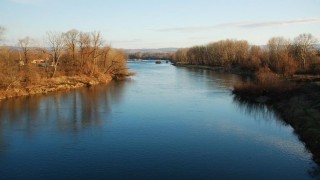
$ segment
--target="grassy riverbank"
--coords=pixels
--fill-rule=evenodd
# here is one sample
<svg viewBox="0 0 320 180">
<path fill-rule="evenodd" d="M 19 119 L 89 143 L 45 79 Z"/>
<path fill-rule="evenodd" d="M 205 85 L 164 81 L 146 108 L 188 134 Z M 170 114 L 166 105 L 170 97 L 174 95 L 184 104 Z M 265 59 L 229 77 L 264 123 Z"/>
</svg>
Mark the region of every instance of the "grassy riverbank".
<svg viewBox="0 0 320 180">
<path fill-rule="evenodd" d="M 15 97 L 23 96 L 27 96 L 37 94 L 46 94 L 50 92 L 60 91 L 73 89 L 83 87 L 88 87 L 94 85 L 101 84 L 105 84 L 109 83 L 112 79 L 112 77 L 107 75 L 106 76 L 97 78 L 98 77 L 94 77 L 83 75 L 79 75 L 77 76 L 62 76 L 54 78 L 46 79 L 42 80 L 38 83 L 34 85 L 15 87 L 9 90 L 0 90 L 0 100 Z"/>
<path fill-rule="evenodd" d="M 297 88 L 284 93 L 279 94 L 273 97 L 270 103 L 274 106 L 275 111 L 279 113 L 283 120 L 290 124 L 303 142 L 305 142 L 306 147 L 312 152 L 314 159 L 320 165 L 320 85 L 307 83 L 302 85 Z"/>
<path fill-rule="evenodd" d="M 49 92 L 72 89 L 81 87 L 110 82 L 113 79 L 120 79 L 132 74 L 127 69 L 127 56 L 123 50 L 115 49 L 104 43 L 105 41 L 99 31 L 88 32 L 84 32 L 73 29 L 66 32 L 47 32 L 48 45 L 43 47 L 39 46 L 35 47 L 30 46 L 31 41 L 30 36 L 19 40 L 19 47 L 4 46 L 0 47 L 0 99 L 37 94 L 44 94 Z"/>
<path fill-rule="evenodd" d="M 253 102 L 267 105 L 271 107 L 284 121 L 292 126 L 299 137 L 305 144 L 307 148 L 312 152 L 314 160 L 320 165 L 320 86 L 318 80 L 318 76 L 302 75 L 297 75 L 287 79 L 274 73 L 267 69 L 262 69 L 255 73 L 255 77 L 253 81 L 240 83 L 235 85 L 233 92 L 238 98 Z"/>
</svg>

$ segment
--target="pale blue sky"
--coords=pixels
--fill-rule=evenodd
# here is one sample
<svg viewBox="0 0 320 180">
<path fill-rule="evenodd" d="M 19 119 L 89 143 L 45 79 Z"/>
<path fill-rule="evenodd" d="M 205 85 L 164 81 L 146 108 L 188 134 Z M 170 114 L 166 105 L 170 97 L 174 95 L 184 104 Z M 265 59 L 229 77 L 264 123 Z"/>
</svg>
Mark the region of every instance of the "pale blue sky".
<svg viewBox="0 0 320 180">
<path fill-rule="evenodd" d="M 15 44 L 21 38 L 27 36 L 42 41 L 47 31 L 53 31 L 64 32 L 74 28 L 83 31 L 101 31 L 107 43 L 117 48 L 151 48 L 174 47 L 185 47 L 202 44 L 229 38 L 238 40 L 243 39 L 247 40 L 252 44 L 265 44 L 272 36 L 283 36 L 287 38 L 292 38 L 302 33 L 311 33 L 320 40 L 320 0 L 160 0 L 55 0 L 0 0 L 0 26 L 7 28 L 4 44 Z"/>
</svg>

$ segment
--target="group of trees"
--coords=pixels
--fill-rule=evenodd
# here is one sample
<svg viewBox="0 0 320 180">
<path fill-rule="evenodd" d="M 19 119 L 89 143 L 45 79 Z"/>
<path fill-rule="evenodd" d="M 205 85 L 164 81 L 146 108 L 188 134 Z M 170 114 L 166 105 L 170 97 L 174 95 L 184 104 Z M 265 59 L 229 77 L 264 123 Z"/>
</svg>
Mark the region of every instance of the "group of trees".
<svg viewBox="0 0 320 180">
<path fill-rule="evenodd" d="M 37 44 L 32 38 L 26 37 L 18 40 L 17 46 L 0 46 L 0 88 L 4 89 L 9 89 L 12 84 L 31 83 L 37 83 L 39 80 L 61 76 L 71 76 L 82 75 L 93 76 L 98 78 L 110 76 L 115 78 L 125 76 L 127 73 L 126 61 L 127 59 L 126 55 L 123 51 L 114 49 L 105 44 L 101 33 L 96 31 L 92 32 L 82 32 L 74 29 L 69 31 L 61 33 L 55 32 L 47 32 L 45 45 L 41 46 Z M 5 29 L 0 26 L 0 40 L 2 39 Z"/>
<path fill-rule="evenodd" d="M 225 40 L 209 44 L 205 46 L 196 46 L 189 48 L 178 50 L 174 56 L 174 62 L 181 62 L 189 64 L 201 65 L 218 66 L 224 66 L 228 67 L 229 66 L 238 64 L 248 57 L 248 53 L 249 45 L 247 41 Z"/>
<path fill-rule="evenodd" d="M 222 66 L 226 68 L 237 67 L 250 71 L 257 71 L 261 68 L 268 68 L 275 73 L 290 76 L 297 72 L 302 73 L 320 73 L 320 64 L 319 51 L 315 47 L 317 40 L 315 37 L 310 34 L 302 34 L 291 40 L 280 37 L 274 37 L 269 40 L 267 46 L 250 46 L 248 42 L 244 40 L 224 40 L 216 42 L 203 46 L 196 46 L 178 50 L 173 56 L 174 63 L 213 66 Z"/>
</svg>

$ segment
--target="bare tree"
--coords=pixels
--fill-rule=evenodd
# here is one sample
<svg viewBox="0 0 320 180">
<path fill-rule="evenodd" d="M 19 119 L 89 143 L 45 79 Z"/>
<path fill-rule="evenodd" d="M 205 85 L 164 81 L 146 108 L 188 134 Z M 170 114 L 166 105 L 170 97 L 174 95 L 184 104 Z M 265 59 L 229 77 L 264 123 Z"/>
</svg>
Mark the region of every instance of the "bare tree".
<svg viewBox="0 0 320 180">
<path fill-rule="evenodd" d="M 63 37 L 64 37 L 62 33 L 59 33 L 47 32 L 47 36 L 49 44 L 50 44 L 50 53 L 52 58 L 52 62 L 54 67 L 54 70 L 52 76 L 53 78 L 55 74 L 57 69 L 58 64 L 64 49 L 65 45 L 65 43 Z"/>
<path fill-rule="evenodd" d="M 187 53 L 188 49 L 186 48 L 182 49 L 179 49 L 173 56 L 173 61 L 176 63 L 187 63 Z"/>
<path fill-rule="evenodd" d="M 98 52 L 99 48 L 101 47 L 103 42 L 102 40 L 102 36 L 100 32 L 92 32 L 91 35 L 92 40 L 91 45 L 92 64 L 91 76 L 95 72 L 95 68 L 97 64 L 97 57 L 101 54 L 99 53 Z"/>
<path fill-rule="evenodd" d="M 77 43 L 78 43 L 80 56 L 80 67 L 83 67 L 85 63 L 86 59 L 86 53 L 87 55 L 90 48 L 90 35 L 87 33 L 80 32 L 79 37 L 79 39 Z"/>
<path fill-rule="evenodd" d="M 74 29 L 73 29 L 69 31 L 64 34 L 66 47 L 67 47 L 69 51 L 71 51 L 72 55 L 72 59 L 74 66 L 76 62 L 76 50 L 77 42 L 79 37 L 79 33 L 80 34 L 78 30 Z"/>
<path fill-rule="evenodd" d="M 249 50 L 249 54 L 247 60 L 246 60 L 240 64 L 241 67 L 246 70 L 252 71 L 256 71 L 261 67 L 262 61 L 262 50 L 260 46 L 252 45 Z"/>
<path fill-rule="evenodd" d="M 125 54 L 123 51 L 111 49 L 108 52 L 108 64 L 104 69 L 103 67 L 103 71 L 105 74 L 109 74 L 113 77 L 116 78 L 120 78 L 126 75 L 127 73 L 127 69 L 128 69 L 125 62 L 126 62 Z"/>
<path fill-rule="evenodd" d="M 102 59 L 103 67 L 106 68 L 107 66 L 108 60 L 108 56 L 111 49 L 111 47 L 109 46 L 104 46 L 101 51 L 102 51 L 101 54 L 102 54 L 102 58 L 100 59 Z"/>
<path fill-rule="evenodd" d="M 270 68 L 276 72 L 280 72 L 282 70 L 280 70 L 283 63 L 283 62 L 288 58 L 284 59 L 284 56 L 289 57 L 289 49 L 291 45 L 291 42 L 288 40 L 282 37 L 274 37 L 269 40 L 267 46 L 268 44 L 269 63 Z"/>
<path fill-rule="evenodd" d="M 242 63 L 246 60 L 247 60 L 249 56 L 249 52 L 250 48 L 249 43 L 245 40 L 242 40 L 238 41 L 234 41 L 235 55 L 235 61 L 237 65 L 243 64 Z"/>
<path fill-rule="evenodd" d="M 19 39 L 20 52 L 21 50 L 24 56 L 24 63 L 27 64 L 29 63 L 29 54 L 31 42 L 32 41 L 30 37 L 26 36 L 28 37 L 22 38 L 24 39 Z M 20 60 L 22 60 L 21 57 L 21 53 L 20 56 Z"/>
<path fill-rule="evenodd" d="M 313 53 L 309 53 L 313 50 L 314 46 L 318 41 L 312 34 L 300 34 L 299 36 L 294 39 L 294 53 L 299 61 L 302 69 L 305 69 L 306 61 L 312 54 Z"/>
</svg>

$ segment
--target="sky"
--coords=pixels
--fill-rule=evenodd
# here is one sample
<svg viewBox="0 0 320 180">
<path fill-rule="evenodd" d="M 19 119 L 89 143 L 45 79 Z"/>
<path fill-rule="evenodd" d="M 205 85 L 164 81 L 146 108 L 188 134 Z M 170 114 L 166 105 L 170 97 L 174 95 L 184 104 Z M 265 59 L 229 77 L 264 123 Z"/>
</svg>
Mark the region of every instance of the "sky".
<svg viewBox="0 0 320 180">
<path fill-rule="evenodd" d="M 202 45 L 212 42 L 227 39 L 247 40 L 250 44 L 261 45 L 266 44 L 270 38 L 280 36 L 292 39 L 302 33 L 310 33 L 320 40 L 320 0 L 0 0 L 0 25 L 6 28 L 2 44 L 15 45 L 19 39 L 29 36 L 39 43 L 44 42 L 47 31 L 60 32 L 65 32 L 72 29 L 76 29 L 83 32 L 100 31 L 103 35 L 106 44 L 116 48 L 134 49 L 141 48 L 148 48 L 189 47 L 195 45 Z"/>
</svg>

